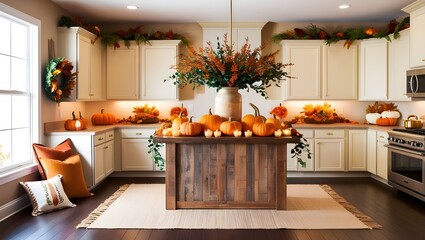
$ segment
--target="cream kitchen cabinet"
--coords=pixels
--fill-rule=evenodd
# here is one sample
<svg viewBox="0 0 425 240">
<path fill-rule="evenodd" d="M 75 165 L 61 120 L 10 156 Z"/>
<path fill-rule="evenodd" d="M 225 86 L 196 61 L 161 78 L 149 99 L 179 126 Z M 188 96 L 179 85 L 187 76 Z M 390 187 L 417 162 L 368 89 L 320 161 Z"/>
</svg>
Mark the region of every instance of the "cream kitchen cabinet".
<svg viewBox="0 0 425 240">
<path fill-rule="evenodd" d="M 315 151 L 314 155 L 315 165 L 315 171 L 345 171 L 345 130 L 341 129 L 320 129 L 315 131 L 315 145 L 314 149 Z"/>
<path fill-rule="evenodd" d="M 404 11 L 410 14 L 410 66 L 412 68 L 425 66 L 425 47 L 424 49 L 425 41 L 425 1 L 416 1 L 402 9 Z"/>
<path fill-rule="evenodd" d="M 112 47 L 107 47 L 107 99 L 116 100 L 135 100 L 139 99 L 139 46 L 135 42 L 131 42 L 129 47 L 126 47 L 122 42 L 120 48 L 115 49 Z"/>
<path fill-rule="evenodd" d="M 376 175 L 377 153 L 377 131 L 372 129 L 369 129 L 367 135 L 367 171 L 375 175 Z"/>
<path fill-rule="evenodd" d="M 154 165 L 154 161 L 149 153 L 148 142 L 149 136 L 154 133 L 155 129 L 146 128 L 144 129 L 121 129 L 121 133 L 122 141 L 121 139 L 122 149 L 122 171 L 135 171 L 148 170 L 150 171 L 155 170 Z"/>
<path fill-rule="evenodd" d="M 168 78 L 176 71 L 170 67 L 177 65 L 178 61 L 179 49 L 180 40 L 152 40 L 148 43 L 140 46 L 140 59 L 141 99 L 144 100 L 178 100 L 178 87 L 174 85 L 173 80 L 163 81 Z"/>
<path fill-rule="evenodd" d="M 312 158 L 308 159 L 307 154 L 308 153 L 304 151 L 301 156 L 302 160 L 306 162 L 306 167 L 303 167 L 298 163 L 296 158 L 292 158 L 291 149 L 296 145 L 291 143 L 287 145 L 287 171 L 314 171 L 314 130 L 312 129 L 298 129 L 299 133 L 300 132 L 310 145 L 311 157 Z"/>
<path fill-rule="evenodd" d="M 102 47 L 100 41 L 100 39 L 94 42 L 96 35 L 80 27 L 58 27 L 58 50 L 57 55 L 65 58 L 72 62 L 75 68 L 78 73 L 77 78 L 76 94 L 72 94 L 71 96 L 76 96 L 76 100 L 91 101 L 104 100 L 105 96 L 104 91 L 105 87 L 102 83 L 104 78 L 102 71 L 102 63 L 104 62 L 102 56 Z"/>
<path fill-rule="evenodd" d="M 357 73 L 357 67 L 358 63 L 357 56 L 357 46 L 353 45 L 348 49 L 344 48 L 342 43 L 331 44 L 330 46 L 325 45 L 322 40 L 282 40 L 282 56 L 283 62 L 293 63 L 295 65 L 289 67 L 289 75 L 295 78 L 283 82 L 284 99 L 293 100 L 308 100 L 315 99 L 338 100 L 350 100 L 357 99 L 357 84 L 358 80 Z"/>
<path fill-rule="evenodd" d="M 387 83 L 388 77 L 387 70 L 388 48 L 388 44 L 386 39 L 368 39 L 360 41 L 359 50 L 359 100 L 365 100 L 369 101 L 374 100 L 387 100 L 388 97 L 387 92 Z"/>
<path fill-rule="evenodd" d="M 114 130 L 104 133 L 96 134 L 94 137 L 94 169 L 93 167 L 94 175 L 94 184 L 97 185 L 110 174 L 114 171 Z"/>
<path fill-rule="evenodd" d="M 405 29 L 407 30 L 400 31 L 400 37 L 392 40 L 389 44 L 388 67 L 388 100 L 395 101 L 410 101 L 411 99 L 406 94 L 406 72 L 409 68 L 409 61 L 410 53 L 409 55 L 410 37 L 410 29 Z"/>
<path fill-rule="evenodd" d="M 376 161 L 376 174 L 380 177 L 386 180 L 388 179 L 388 151 L 387 147 L 384 146 L 388 144 L 388 133 L 384 131 L 377 131 L 377 145 L 376 150 L 377 148 Z"/>
<path fill-rule="evenodd" d="M 368 131 L 365 129 L 357 130 L 349 130 L 348 133 L 348 171 L 367 171 L 367 147 Z"/>
</svg>

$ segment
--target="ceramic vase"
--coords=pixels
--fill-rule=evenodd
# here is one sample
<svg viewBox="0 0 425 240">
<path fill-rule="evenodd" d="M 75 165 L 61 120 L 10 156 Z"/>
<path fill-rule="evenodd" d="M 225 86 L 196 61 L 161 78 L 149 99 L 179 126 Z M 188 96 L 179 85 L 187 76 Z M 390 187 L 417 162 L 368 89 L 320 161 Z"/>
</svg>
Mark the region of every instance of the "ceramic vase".
<svg viewBox="0 0 425 240">
<path fill-rule="evenodd" d="M 227 120 L 230 118 L 235 121 L 241 121 L 242 115 L 242 95 L 238 92 L 238 88 L 234 87 L 222 87 L 217 93 L 215 99 L 215 110 L 214 114 L 216 114 Z"/>
</svg>

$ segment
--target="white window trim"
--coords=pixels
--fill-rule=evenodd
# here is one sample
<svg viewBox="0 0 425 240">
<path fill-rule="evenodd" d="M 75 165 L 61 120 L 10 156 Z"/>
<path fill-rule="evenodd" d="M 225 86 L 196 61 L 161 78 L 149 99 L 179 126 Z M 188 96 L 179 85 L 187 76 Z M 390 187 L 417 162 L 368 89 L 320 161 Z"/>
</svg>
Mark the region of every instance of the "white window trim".
<svg viewBox="0 0 425 240">
<path fill-rule="evenodd" d="M 31 65 L 30 71 L 32 78 L 30 79 L 31 85 L 31 102 L 33 110 L 31 114 L 31 118 L 33 119 L 32 136 L 32 142 L 38 142 L 41 138 L 41 110 L 41 69 L 41 59 L 40 55 L 41 43 L 41 21 L 29 15 L 19 11 L 13 8 L 2 3 L 0 3 L 0 11 L 14 17 L 19 21 L 25 21 L 37 27 L 35 31 L 30 31 L 30 35 L 33 39 L 35 37 L 38 39 L 30 42 L 33 44 L 31 54 L 38 56 L 35 58 L 31 57 L 31 59 L 35 59 L 36 63 Z M 0 175 L 0 185 L 17 179 L 29 174 L 33 173 L 37 171 L 37 166 L 33 163 L 24 166 L 4 173 Z"/>
</svg>

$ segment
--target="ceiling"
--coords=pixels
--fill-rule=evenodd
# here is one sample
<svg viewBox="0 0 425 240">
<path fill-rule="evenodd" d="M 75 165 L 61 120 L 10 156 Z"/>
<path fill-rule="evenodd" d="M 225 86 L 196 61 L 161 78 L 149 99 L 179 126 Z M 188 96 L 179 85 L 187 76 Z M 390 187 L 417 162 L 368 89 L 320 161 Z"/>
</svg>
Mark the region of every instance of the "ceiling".
<svg viewBox="0 0 425 240">
<path fill-rule="evenodd" d="M 408 15 L 400 10 L 415 0 L 233 0 L 233 22 L 240 22 L 353 22 L 388 21 L 394 18 L 398 18 Z M 177 23 L 200 22 L 228 22 L 230 18 L 230 0 L 51 0 L 59 5 L 74 15 L 80 17 L 87 22 L 94 23 L 118 23 L 134 22 Z M 351 8 L 342 10 L 337 7 L 342 3 L 351 5 Z M 135 10 L 127 10 L 126 5 L 133 5 L 139 8 Z"/>
</svg>

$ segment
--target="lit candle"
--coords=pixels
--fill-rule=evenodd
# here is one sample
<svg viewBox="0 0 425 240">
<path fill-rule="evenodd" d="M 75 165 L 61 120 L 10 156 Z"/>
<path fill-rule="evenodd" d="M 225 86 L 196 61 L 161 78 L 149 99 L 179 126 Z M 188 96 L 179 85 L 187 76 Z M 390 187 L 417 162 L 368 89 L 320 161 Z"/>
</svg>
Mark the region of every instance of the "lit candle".
<svg viewBox="0 0 425 240">
<path fill-rule="evenodd" d="M 242 136 L 242 132 L 239 130 L 235 130 L 233 133 L 234 136 L 237 137 L 241 137 Z"/>
<path fill-rule="evenodd" d="M 274 131 L 274 136 L 277 137 L 281 137 L 282 136 L 282 132 L 279 128 L 278 130 Z"/>
<path fill-rule="evenodd" d="M 215 130 L 214 133 L 214 137 L 220 137 L 221 135 L 221 131 L 219 130 Z"/>
<path fill-rule="evenodd" d="M 209 129 L 205 130 L 204 133 L 205 137 L 212 137 L 213 135 L 213 131 L 212 131 Z"/>
<path fill-rule="evenodd" d="M 290 128 L 287 128 L 283 130 L 283 135 L 287 136 L 291 136 L 292 134 L 292 132 Z"/>
<path fill-rule="evenodd" d="M 250 130 L 246 130 L 244 133 L 245 137 L 251 137 L 252 135 L 252 131 Z"/>
</svg>

